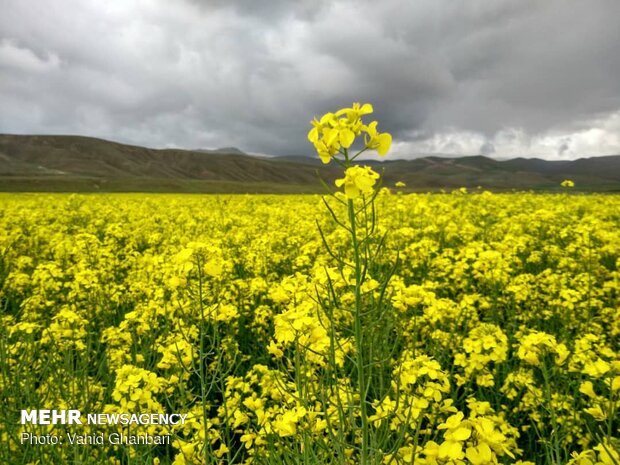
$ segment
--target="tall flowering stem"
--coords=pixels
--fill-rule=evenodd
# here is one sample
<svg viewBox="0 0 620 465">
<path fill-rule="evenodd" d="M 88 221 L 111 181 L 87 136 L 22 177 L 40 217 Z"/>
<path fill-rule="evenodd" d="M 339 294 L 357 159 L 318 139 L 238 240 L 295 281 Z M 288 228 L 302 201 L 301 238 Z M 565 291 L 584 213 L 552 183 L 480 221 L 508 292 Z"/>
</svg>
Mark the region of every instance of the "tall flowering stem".
<svg viewBox="0 0 620 465">
<path fill-rule="evenodd" d="M 337 224 L 345 228 L 350 233 L 352 253 L 352 264 L 339 259 L 341 267 L 352 267 L 354 281 L 351 285 L 354 295 L 352 330 L 355 350 L 353 380 L 360 399 L 354 407 L 354 416 L 359 416 L 359 423 L 353 422 L 351 443 L 349 449 L 358 451 L 358 462 L 362 464 L 377 463 L 381 452 L 372 432 L 369 409 L 371 405 L 370 394 L 374 368 L 386 360 L 377 360 L 376 354 L 381 352 L 380 348 L 373 346 L 373 341 L 368 329 L 372 319 L 381 320 L 382 304 L 368 305 L 364 300 L 364 283 L 369 281 L 370 253 L 370 243 L 376 227 L 375 211 L 376 185 L 380 177 L 371 167 L 353 164 L 362 152 L 375 149 L 381 157 L 390 149 L 392 138 L 390 134 L 377 132 L 377 121 L 364 125 L 362 117 L 373 112 L 372 106 L 367 103 L 363 105 L 357 103 L 312 121 L 313 126 L 308 135 L 309 142 L 313 143 L 321 160 L 326 164 L 334 161 L 344 167 L 344 177 L 335 181 L 335 186 L 344 190 L 334 194 L 335 198 L 346 206 L 346 218 L 339 218 L 326 201 L 326 206 Z M 358 136 L 363 138 L 363 146 L 352 156 L 352 148 Z M 384 290 L 390 276 L 381 284 Z"/>
</svg>

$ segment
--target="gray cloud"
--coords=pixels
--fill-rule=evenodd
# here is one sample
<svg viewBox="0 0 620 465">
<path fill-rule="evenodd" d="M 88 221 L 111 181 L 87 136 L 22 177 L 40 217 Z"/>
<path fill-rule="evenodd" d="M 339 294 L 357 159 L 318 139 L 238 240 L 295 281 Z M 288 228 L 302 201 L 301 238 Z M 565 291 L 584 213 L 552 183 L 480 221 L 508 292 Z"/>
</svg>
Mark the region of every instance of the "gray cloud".
<svg viewBox="0 0 620 465">
<path fill-rule="evenodd" d="M 487 156 L 491 155 L 495 153 L 495 149 L 494 144 L 488 141 L 486 141 L 486 142 L 482 144 L 478 152 L 482 155 Z"/>
<path fill-rule="evenodd" d="M 371 2 L 367 0 L 277 2 L 180 0 L 87 2 L 79 0 L 24 1 L 0 0 L 0 132 L 84 134 L 155 147 L 175 146 L 190 148 L 235 145 L 247 151 L 278 154 L 310 154 L 312 150 L 305 138 L 310 118 L 359 100 L 373 102 L 380 128 L 395 134 L 394 155 L 406 157 L 422 153 L 486 154 L 501 157 L 517 155 L 563 158 L 620 153 L 620 57 L 614 47 L 620 42 L 620 3 L 615 0 L 482 1 L 456 2 L 431 0 Z"/>
</svg>

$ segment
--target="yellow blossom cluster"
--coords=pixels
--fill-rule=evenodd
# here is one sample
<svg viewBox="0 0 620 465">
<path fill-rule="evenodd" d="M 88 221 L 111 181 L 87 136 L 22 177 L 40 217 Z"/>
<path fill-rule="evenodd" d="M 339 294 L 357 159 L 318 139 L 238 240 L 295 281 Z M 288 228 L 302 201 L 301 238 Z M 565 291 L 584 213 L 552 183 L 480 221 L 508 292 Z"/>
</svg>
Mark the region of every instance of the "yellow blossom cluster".
<svg viewBox="0 0 620 465">
<path fill-rule="evenodd" d="M 349 150 L 358 136 L 364 133 L 364 145 L 366 149 L 376 150 L 378 154 L 382 156 L 386 154 L 391 146 L 392 136 L 388 133 L 378 133 L 377 128 L 377 121 L 373 121 L 367 125 L 363 123 L 362 116 L 373 113 L 373 106 L 368 103 L 361 105 L 355 102 L 352 107 L 340 109 L 334 113 L 327 113 L 318 120 L 316 118 L 311 122 L 313 127 L 308 134 L 308 139 L 314 146 L 322 162 L 326 164 L 339 154 L 344 154 L 342 150 Z"/>
<path fill-rule="evenodd" d="M 335 180 L 336 187 L 340 187 L 344 186 L 345 195 L 350 199 L 354 199 L 362 196 L 370 196 L 374 191 L 374 186 L 379 178 L 379 174 L 373 171 L 370 167 L 366 166 L 362 167 L 357 165 L 346 169 L 344 178 Z"/>
</svg>

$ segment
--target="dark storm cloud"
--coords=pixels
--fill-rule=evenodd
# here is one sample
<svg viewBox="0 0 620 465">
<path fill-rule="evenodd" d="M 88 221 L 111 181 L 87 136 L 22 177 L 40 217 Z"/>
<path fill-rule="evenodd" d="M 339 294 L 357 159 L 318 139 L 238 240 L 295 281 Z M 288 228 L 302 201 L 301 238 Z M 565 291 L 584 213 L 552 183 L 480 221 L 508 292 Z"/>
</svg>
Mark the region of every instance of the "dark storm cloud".
<svg viewBox="0 0 620 465">
<path fill-rule="evenodd" d="M 620 3 L 615 0 L 483 1 L 313 1 L 287 2 L 164 0 L 109 1 L 58 0 L 27 2 L 0 0 L 0 132 L 84 134 L 150 146 L 211 147 L 235 145 L 245 150 L 273 154 L 312 153 L 305 138 L 310 118 L 359 100 L 373 102 L 381 128 L 395 134 L 394 154 L 405 157 L 423 153 L 486 154 L 499 157 L 529 155 L 564 158 L 620 152 L 620 56 L 614 48 L 620 41 Z"/>
<path fill-rule="evenodd" d="M 205 12 L 223 9 L 229 9 L 235 12 L 238 16 L 256 18 L 269 23 L 292 18 L 307 20 L 311 20 L 321 13 L 324 5 L 329 2 L 326 0 L 297 0 L 293 2 L 289 0 L 271 0 L 268 2 L 252 0 L 183 0 Z"/>
</svg>

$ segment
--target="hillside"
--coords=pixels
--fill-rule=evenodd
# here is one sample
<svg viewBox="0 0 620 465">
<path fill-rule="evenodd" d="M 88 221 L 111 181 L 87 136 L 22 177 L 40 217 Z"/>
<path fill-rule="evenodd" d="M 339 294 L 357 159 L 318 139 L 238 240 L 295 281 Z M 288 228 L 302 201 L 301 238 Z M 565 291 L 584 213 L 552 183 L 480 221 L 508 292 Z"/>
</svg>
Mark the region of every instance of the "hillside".
<svg viewBox="0 0 620 465">
<path fill-rule="evenodd" d="M 0 135 L 0 191 L 95 191 L 206 192 L 323 192 L 318 176 L 331 183 L 342 171 L 335 164 L 323 165 L 317 159 L 301 157 L 253 157 L 233 148 L 210 150 L 151 149 L 82 136 L 54 136 Z M 384 172 L 384 183 L 389 186 L 398 181 L 404 181 L 410 190 L 420 191 L 458 188 L 462 186 L 473 188 L 480 187 L 492 190 L 530 189 L 541 190 L 558 190 L 561 180 L 574 179 L 578 190 L 593 191 L 620 191 L 620 156 L 585 158 L 573 161 L 551 161 L 521 158 L 505 161 L 499 161 L 481 156 L 456 158 L 428 157 L 410 160 L 363 161 Z"/>
</svg>

